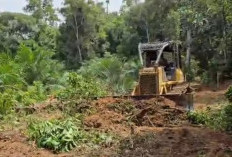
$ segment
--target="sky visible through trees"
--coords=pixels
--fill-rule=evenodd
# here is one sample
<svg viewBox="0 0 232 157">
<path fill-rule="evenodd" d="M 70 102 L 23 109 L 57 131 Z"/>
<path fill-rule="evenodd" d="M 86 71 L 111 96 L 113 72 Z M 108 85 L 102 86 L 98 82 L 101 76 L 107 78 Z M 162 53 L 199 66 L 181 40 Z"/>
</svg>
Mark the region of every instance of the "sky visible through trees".
<svg viewBox="0 0 232 157">
<path fill-rule="evenodd" d="M 6 11 L 17 12 L 23 12 L 23 9 L 22 9 L 26 4 L 26 0 L 1 0 L 0 3 L 0 12 Z M 111 0 L 110 2 L 109 9 L 111 12 L 115 11 L 119 11 L 122 3 L 122 0 Z M 63 0 L 56 0 L 53 2 L 55 7 L 60 8 L 62 4 Z M 104 2 L 104 0 L 94 0 L 97 2 Z"/>
</svg>

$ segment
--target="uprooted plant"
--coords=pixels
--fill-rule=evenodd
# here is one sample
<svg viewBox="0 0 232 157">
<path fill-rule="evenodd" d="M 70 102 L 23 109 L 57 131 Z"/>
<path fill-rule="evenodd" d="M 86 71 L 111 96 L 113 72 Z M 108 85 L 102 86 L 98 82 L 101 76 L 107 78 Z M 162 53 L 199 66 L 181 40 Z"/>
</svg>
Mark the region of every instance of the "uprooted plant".
<svg viewBox="0 0 232 157">
<path fill-rule="evenodd" d="M 33 122 L 31 122 L 28 129 L 28 133 L 31 140 L 35 140 L 38 146 L 44 148 L 46 148 L 52 150 L 56 152 L 66 152 L 71 150 L 75 148 L 75 147 L 82 146 L 103 145 L 110 146 L 113 142 L 114 138 L 111 136 L 105 133 L 96 132 L 92 131 L 88 132 L 84 130 L 81 126 L 81 121 L 77 120 L 67 119 L 69 120 L 61 121 L 55 120 L 55 121 Z"/>
</svg>

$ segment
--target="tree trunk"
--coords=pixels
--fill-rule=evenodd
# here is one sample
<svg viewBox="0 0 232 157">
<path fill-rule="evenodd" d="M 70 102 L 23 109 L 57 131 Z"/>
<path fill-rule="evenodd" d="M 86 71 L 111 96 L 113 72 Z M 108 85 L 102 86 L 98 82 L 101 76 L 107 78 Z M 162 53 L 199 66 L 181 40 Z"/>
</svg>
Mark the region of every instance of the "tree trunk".
<svg viewBox="0 0 232 157">
<path fill-rule="evenodd" d="M 79 55 L 79 60 L 81 64 L 83 62 L 83 60 L 82 56 L 81 51 L 79 43 L 77 46 L 77 50 Z"/>
<path fill-rule="evenodd" d="M 190 66 L 191 54 L 191 39 L 192 41 L 191 36 L 191 31 L 189 28 L 187 31 L 187 38 L 186 43 L 187 41 L 187 46 L 186 61 L 186 66 L 188 70 L 190 70 Z"/>
<path fill-rule="evenodd" d="M 80 26 L 83 25 L 83 19 L 84 21 L 83 16 L 81 22 L 78 26 L 77 21 L 77 19 L 75 18 L 77 18 L 75 14 L 74 16 L 75 26 L 74 30 L 75 30 L 76 39 L 77 43 L 76 42 L 77 46 L 76 44 L 77 52 L 78 56 L 79 54 L 79 62 L 82 63 L 83 59 L 80 46 L 79 31 Z"/>
<path fill-rule="evenodd" d="M 191 64 L 190 60 L 191 62 L 191 31 L 189 28 L 187 31 L 187 40 L 186 38 L 187 45 L 186 60 L 186 74 L 185 78 L 186 76 L 186 81 L 191 81 L 192 75 L 191 77 L 190 69 L 191 71 L 190 67 L 191 69 L 190 65 L 191 67 L 190 63 Z"/>
<path fill-rule="evenodd" d="M 224 56 L 224 60 L 226 64 L 227 62 L 227 53 L 228 55 L 227 48 L 228 43 L 227 36 L 227 22 L 225 12 L 224 0 L 221 2 L 223 3 L 222 6 L 222 12 L 223 26 L 222 24 L 223 32 L 223 41 L 225 45 L 223 46 Z"/>
<path fill-rule="evenodd" d="M 80 47 L 79 38 L 79 28 L 78 26 L 76 32 L 76 36 L 77 44 L 76 42 L 77 52 L 79 56 L 79 60 L 81 64 L 83 60 L 81 51 Z"/>
<path fill-rule="evenodd" d="M 148 44 L 150 42 L 150 38 L 149 29 L 147 21 L 145 22 L 146 24 L 146 30 L 147 40 Z"/>
</svg>

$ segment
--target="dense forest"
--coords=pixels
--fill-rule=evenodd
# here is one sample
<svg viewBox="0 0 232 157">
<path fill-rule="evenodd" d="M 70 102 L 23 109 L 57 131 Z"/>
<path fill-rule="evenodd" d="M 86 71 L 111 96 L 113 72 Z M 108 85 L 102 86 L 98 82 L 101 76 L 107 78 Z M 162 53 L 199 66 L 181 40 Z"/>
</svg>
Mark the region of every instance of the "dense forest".
<svg viewBox="0 0 232 157">
<path fill-rule="evenodd" d="M 62 6 L 58 9 L 54 7 L 53 0 L 27 0 L 27 4 L 23 9 L 25 13 L 0 12 L 0 119 L 15 112 L 20 107 L 26 107 L 47 100 L 57 99 L 62 102 L 76 100 L 88 100 L 89 98 L 98 97 L 109 95 L 121 95 L 130 93 L 133 89 L 137 80 L 139 70 L 142 66 L 139 60 L 138 49 L 138 44 L 161 41 L 173 41 L 180 45 L 181 57 L 186 66 L 190 64 L 190 68 L 184 67 L 187 79 L 190 81 L 197 81 L 203 84 L 214 86 L 216 81 L 230 79 L 232 76 L 232 0 L 146 0 L 143 2 L 136 0 L 123 0 L 123 4 L 119 12 L 110 12 L 104 7 L 105 2 L 97 3 L 93 0 L 65 0 Z M 64 127 L 76 128 L 66 120 L 64 123 L 54 122 Z M 59 150 L 65 149 L 61 146 L 50 149 Z M 231 100 L 231 93 L 226 94 Z M 187 60 L 189 55 L 192 60 Z M 110 1 L 106 1 L 110 6 Z M 32 136 L 36 138 L 36 133 Z"/>
</svg>

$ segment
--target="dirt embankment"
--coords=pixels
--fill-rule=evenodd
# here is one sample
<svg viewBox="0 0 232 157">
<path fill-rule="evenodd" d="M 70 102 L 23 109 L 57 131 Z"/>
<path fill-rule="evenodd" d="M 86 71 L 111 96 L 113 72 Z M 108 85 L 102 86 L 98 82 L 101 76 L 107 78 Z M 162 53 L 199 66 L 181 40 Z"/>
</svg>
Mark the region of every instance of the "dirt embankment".
<svg viewBox="0 0 232 157">
<path fill-rule="evenodd" d="M 164 98 L 144 100 L 137 100 L 127 99 L 129 100 L 119 99 L 105 98 L 94 102 L 93 104 L 97 110 L 97 113 L 85 118 L 84 123 L 86 126 L 112 132 L 124 137 L 129 136 L 132 132 L 140 129 L 140 127 L 164 127 L 179 126 L 185 123 L 187 119 L 185 110 L 183 110 L 172 107 L 171 106 L 175 106 L 175 103 L 170 100 Z M 166 103 L 169 102 L 170 106 Z"/>
</svg>

